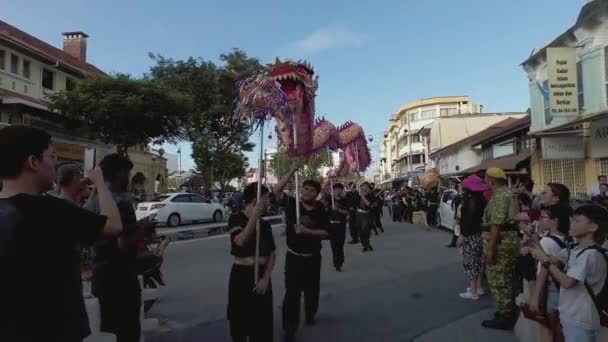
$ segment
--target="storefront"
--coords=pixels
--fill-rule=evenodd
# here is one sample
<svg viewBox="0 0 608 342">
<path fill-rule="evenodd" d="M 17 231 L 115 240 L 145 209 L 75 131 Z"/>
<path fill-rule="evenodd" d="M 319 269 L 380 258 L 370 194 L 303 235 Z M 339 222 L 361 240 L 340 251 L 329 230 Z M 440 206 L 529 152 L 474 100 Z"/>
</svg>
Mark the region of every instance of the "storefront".
<svg viewBox="0 0 608 342">
<path fill-rule="evenodd" d="M 540 144 L 542 160 L 540 168 L 541 184 L 545 184 L 553 182 L 566 185 L 570 190 L 572 196 L 578 198 L 584 198 L 587 194 L 587 178 L 585 154 L 585 142 L 583 136 L 575 133 L 576 134 L 565 135 L 545 136 L 540 138 Z"/>
<path fill-rule="evenodd" d="M 590 155 L 595 161 L 595 166 L 598 175 L 608 175 L 608 118 L 604 118 L 590 122 Z"/>
</svg>

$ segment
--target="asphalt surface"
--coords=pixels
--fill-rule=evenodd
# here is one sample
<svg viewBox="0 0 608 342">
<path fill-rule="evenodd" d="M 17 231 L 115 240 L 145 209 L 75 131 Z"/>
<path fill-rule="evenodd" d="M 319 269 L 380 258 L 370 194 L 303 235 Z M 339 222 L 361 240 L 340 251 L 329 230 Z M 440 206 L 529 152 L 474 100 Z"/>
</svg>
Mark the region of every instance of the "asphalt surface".
<svg viewBox="0 0 608 342">
<path fill-rule="evenodd" d="M 491 300 L 488 295 L 476 302 L 463 300 L 458 295 L 465 286 L 458 250 L 443 247 L 451 237 L 448 232 L 436 230 L 427 231 L 420 227 L 399 223 L 385 222 L 386 233 L 373 237 L 374 252 L 362 253 L 359 245 L 347 245 L 345 270 L 340 274 L 333 269 L 329 244 L 324 242 L 321 288 L 321 300 L 317 325 L 300 329 L 298 341 L 359 341 L 382 342 L 399 341 L 442 341 L 451 336 L 451 341 L 516 341 L 511 333 L 485 331 L 478 323 L 487 315 L 491 315 Z M 163 289 L 161 299 L 150 312 L 150 316 L 161 318 L 163 330 L 146 335 L 146 342 L 226 342 L 230 341 L 228 326 L 225 316 L 228 277 L 232 260 L 229 253 L 229 239 L 225 236 L 215 236 L 211 238 L 178 242 L 169 246 L 165 256 L 164 270 L 167 287 Z M 273 278 L 275 317 L 275 341 L 282 341 L 280 309 L 284 291 L 283 274 L 285 251 L 285 238 L 280 234 L 282 229 L 275 229 L 278 259 Z"/>
</svg>

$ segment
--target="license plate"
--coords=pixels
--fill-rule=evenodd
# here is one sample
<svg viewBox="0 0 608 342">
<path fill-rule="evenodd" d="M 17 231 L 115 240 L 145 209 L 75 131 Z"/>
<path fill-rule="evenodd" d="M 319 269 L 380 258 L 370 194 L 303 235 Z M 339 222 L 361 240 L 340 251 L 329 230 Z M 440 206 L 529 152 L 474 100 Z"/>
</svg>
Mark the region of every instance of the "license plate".
<svg viewBox="0 0 608 342">
<path fill-rule="evenodd" d="M 142 211 L 146 211 L 147 209 L 147 207 L 140 207 L 139 210 Z"/>
</svg>

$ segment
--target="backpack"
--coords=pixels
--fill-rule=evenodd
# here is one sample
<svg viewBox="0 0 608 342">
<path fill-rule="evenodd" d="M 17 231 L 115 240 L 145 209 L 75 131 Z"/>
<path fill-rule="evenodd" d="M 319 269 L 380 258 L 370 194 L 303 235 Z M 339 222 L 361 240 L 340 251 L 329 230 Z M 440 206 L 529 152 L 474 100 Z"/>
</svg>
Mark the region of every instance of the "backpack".
<svg viewBox="0 0 608 342">
<path fill-rule="evenodd" d="M 560 248 L 563 249 L 567 247 L 567 244 L 562 240 L 558 237 L 554 235 L 549 235 L 545 237 L 547 237 L 551 239 L 556 243 L 557 243 Z"/>
<path fill-rule="evenodd" d="M 585 281 L 585 286 L 595 305 L 600 317 L 600 322 L 601 326 L 608 327 L 608 274 L 607 272 L 607 277 L 601 290 L 599 294 L 595 295 L 592 290 L 588 283 Z M 602 255 L 606 263 L 608 272 L 608 250 L 605 249 L 597 245 L 594 245 L 586 248 L 577 254 L 577 258 L 584 252 L 591 249 L 596 250 Z"/>
</svg>

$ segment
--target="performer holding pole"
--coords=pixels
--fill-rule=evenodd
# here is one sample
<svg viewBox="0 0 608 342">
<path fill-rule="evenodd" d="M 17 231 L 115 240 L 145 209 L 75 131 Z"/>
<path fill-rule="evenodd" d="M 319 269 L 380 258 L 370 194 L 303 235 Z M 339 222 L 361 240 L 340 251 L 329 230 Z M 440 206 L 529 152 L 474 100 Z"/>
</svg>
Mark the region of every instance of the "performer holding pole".
<svg viewBox="0 0 608 342">
<path fill-rule="evenodd" d="M 271 276 L 275 263 L 275 244 L 271 226 L 268 222 L 260 219 L 267 208 L 269 197 L 269 189 L 258 182 L 247 185 L 243 192 L 244 211 L 233 213 L 229 219 L 228 226 L 230 230 L 231 246 L 231 254 L 235 257 L 229 280 L 227 316 L 230 324 L 230 333 L 234 342 L 258 342 L 273 341 L 273 301 Z M 259 275 L 254 278 L 256 271 Z"/>
<path fill-rule="evenodd" d="M 300 303 L 302 294 L 304 294 L 306 323 L 310 325 L 314 324 L 319 304 L 321 259 L 321 240 L 329 238 L 330 222 L 322 203 L 316 200 L 321 190 L 321 184 L 314 180 L 306 180 L 303 184 L 300 204 L 293 198 L 288 198 L 288 205 L 286 209 L 286 219 L 287 249 L 285 267 L 285 297 L 283 303 L 283 328 L 285 333 L 286 341 L 294 341 L 300 318 Z M 300 206 L 300 224 L 297 223 L 297 206 Z"/>
<path fill-rule="evenodd" d="M 331 244 L 333 259 L 333 264 L 337 271 L 341 272 L 345 260 L 344 253 L 344 246 L 346 234 L 346 222 L 350 211 L 348 210 L 349 204 L 344 192 L 344 186 L 340 183 L 332 184 L 332 204 L 330 209 L 331 227 Z"/>
<path fill-rule="evenodd" d="M 358 203 L 356 222 L 360 236 L 360 239 L 363 246 L 363 252 L 368 252 L 373 251 L 370 240 L 372 227 L 374 224 L 373 220 L 372 205 L 374 202 L 374 197 L 370 190 L 370 186 L 368 182 L 365 182 L 360 185 L 359 204 Z"/>
</svg>

